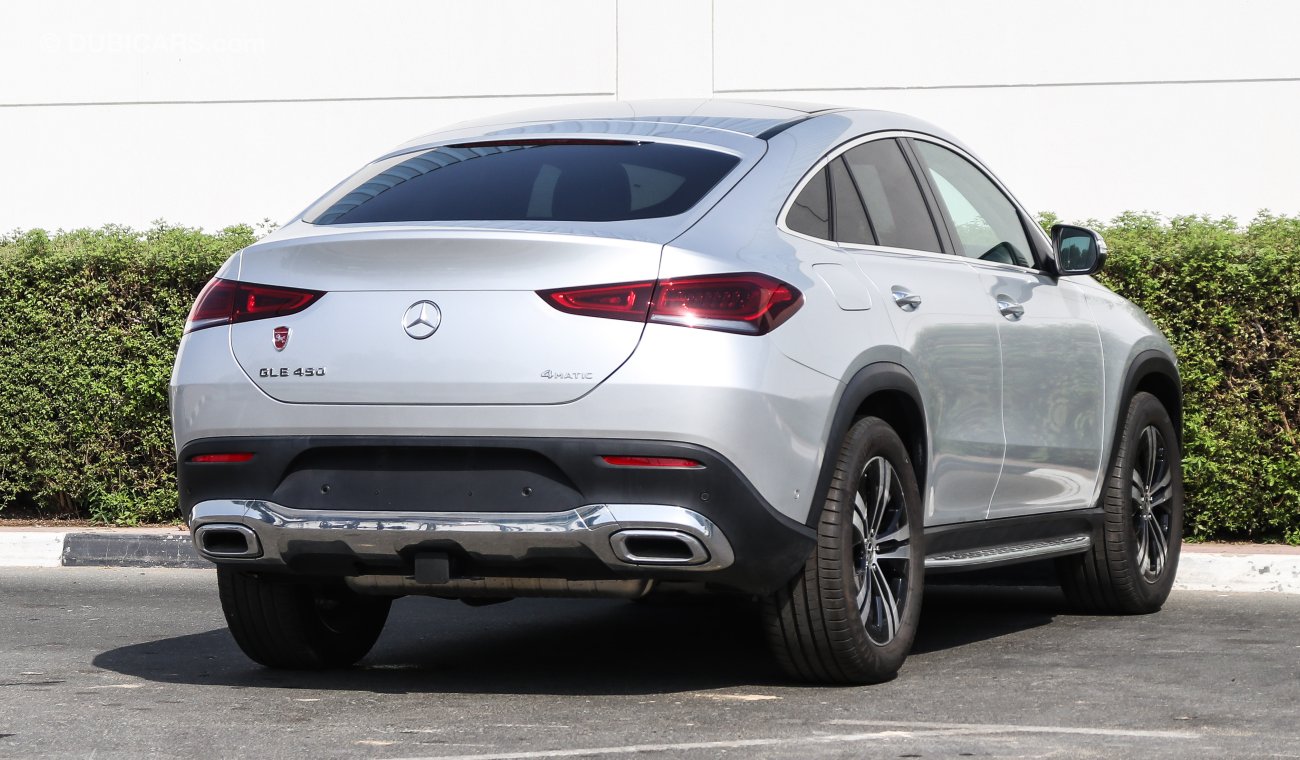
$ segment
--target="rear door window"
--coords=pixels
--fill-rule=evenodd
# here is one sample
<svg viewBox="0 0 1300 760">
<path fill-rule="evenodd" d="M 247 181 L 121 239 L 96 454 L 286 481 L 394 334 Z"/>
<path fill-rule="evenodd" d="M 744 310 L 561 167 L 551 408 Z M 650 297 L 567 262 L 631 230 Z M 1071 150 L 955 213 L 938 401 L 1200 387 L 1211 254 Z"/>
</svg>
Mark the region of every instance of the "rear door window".
<svg viewBox="0 0 1300 760">
<path fill-rule="evenodd" d="M 855 244 L 871 244 L 875 242 L 862 201 L 849 174 L 842 157 L 838 157 L 827 166 L 833 199 L 833 210 L 832 229 L 834 238 L 837 242 Z"/>
<path fill-rule="evenodd" d="M 318 225 L 399 222 L 544 220 L 596 222 L 630 220 L 674 216 L 688 211 L 739 163 L 738 157 L 712 149 L 661 143 L 609 140 L 529 140 L 516 143 L 498 142 L 445 146 L 401 155 L 370 165 L 309 209 L 303 218 Z"/>
<path fill-rule="evenodd" d="M 865 143 L 846 152 L 844 158 L 854 183 L 861 196 L 879 245 L 942 253 L 937 230 L 915 177 L 899 145 L 892 138 Z"/>
</svg>

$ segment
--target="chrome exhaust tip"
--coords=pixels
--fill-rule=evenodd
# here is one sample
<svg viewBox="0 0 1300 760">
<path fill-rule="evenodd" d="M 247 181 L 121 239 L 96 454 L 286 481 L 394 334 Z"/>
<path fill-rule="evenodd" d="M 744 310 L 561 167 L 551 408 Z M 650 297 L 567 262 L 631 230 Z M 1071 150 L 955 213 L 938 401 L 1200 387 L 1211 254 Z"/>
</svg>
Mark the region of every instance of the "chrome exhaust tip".
<svg viewBox="0 0 1300 760">
<path fill-rule="evenodd" d="M 682 531 L 667 529 L 628 529 L 613 533 L 610 538 L 611 546 L 616 557 L 623 562 L 636 565 L 679 565 L 686 566 L 702 564 L 709 560 L 711 553 L 697 537 Z"/>
<path fill-rule="evenodd" d="M 256 558 L 262 556 L 262 549 L 256 532 L 244 525 L 212 523 L 199 526 L 194 533 L 194 540 L 199 551 L 206 556 L 217 559 L 244 558 Z"/>
</svg>

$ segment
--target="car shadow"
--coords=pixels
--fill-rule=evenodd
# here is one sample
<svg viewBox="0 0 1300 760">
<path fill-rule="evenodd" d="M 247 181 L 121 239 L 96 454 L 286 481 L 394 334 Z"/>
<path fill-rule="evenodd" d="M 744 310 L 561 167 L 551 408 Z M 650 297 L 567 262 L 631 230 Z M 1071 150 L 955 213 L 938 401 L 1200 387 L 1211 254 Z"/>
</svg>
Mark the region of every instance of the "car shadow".
<svg viewBox="0 0 1300 760">
<path fill-rule="evenodd" d="M 1048 625 L 1059 615 L 1072 614 L 1059 586 L 968 585 L 946 584 L 928 587 L 923 603 L 921 624 L 912 651 L 912 657 L 964 646 Z"/>
<path fill-rule="evenodd" d="M 738 597 L 685 597 L 651 598 L 645 601 L 524 599 L 475 609 L 453 601 L 410 596 L 396 601 L 384 633 L 370 654 L 353 668 L 330 671 L 277 671 L 260 667 L 244 657 L 225 628 L 122 646 L 97 655 L 94 666 L 154 682 L 246 688 L 281 688 L 406 693 L 606 695 L 649 695 L 730 688 L 789 685 L 768 653 L 756 604 Z M 958 647 L 1047 624 L 1064 608 L 1058 589 L 938 588 L 927 591 L 914 656 Z"/>
</svg>

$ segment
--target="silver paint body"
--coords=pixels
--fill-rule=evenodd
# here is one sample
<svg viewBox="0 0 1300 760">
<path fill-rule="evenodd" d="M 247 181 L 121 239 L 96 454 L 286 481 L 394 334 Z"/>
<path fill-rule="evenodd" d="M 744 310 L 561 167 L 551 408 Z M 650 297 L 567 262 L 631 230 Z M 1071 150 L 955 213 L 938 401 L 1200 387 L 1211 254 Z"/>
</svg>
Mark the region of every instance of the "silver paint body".
<svg viewBox="0 0 1300 760">
<path fill-rule="evenodd" d="M 925 501 L 927 526 L 1073 509 L 1096 504 L 1107 443 L 1114 437 L 1124 373 L 1134 356 L 1151 348 L 1173 358 L 1169 345 L 1140 310 L 1088 277 L 1052 278 L 1034 270 L 951 255 L 871 246 L 839 246 L 790 232 L 780 224 L 789 201 L 828 156 L 867 139 L 896 135 L 936 141 L 974 158 L 955 138 L 913 117 L 878 111 L 830 111 L 809 116 L 795 107 L 705 101 L 589 104 L 558 112 L 515 115 L 427 135 L 388 155 L 476 136 L 628 137 L 703 145 L 739 156 L 742 162 L 692 210 L 677 217 L 612 223 L 484 222 L 317 227 L 297 219 L 229 259 L 218 275 L 251 282 L 329 291 L 320 302 L 293 317 L 200 330 L 184 336 L 170 386 L 177 450 L 196 438 L 245 435 L 490 436 L 650 439 L 700 444 L 731 460 L 775 509 L 799 523 L 807 519 L 819 470 L 839 444 L 828 440 L 834 412 L 849 379 L 869 363 L 894 362 L 913 374 L 924 398 L 928 445 Z M 802 290 L 806 303 L 789 321 L 762 337 L 569 315 L 551 308 L 534 293 L 540 289 L 739 271 L 765 272 Z M 438 304 L 441 324 L 429 339 L 414 340 L 402 329 L 405 310 L 422 299 Z M 325 367 L 325 378 L 258 378 L 262 366 Z M 923 299 L 914 311 L 896 307 L 892 292 L 901 288 Z M 1023 304 L 1023 317 L 1009 320 L 997 310 L 1001 296 Z M 272 326 L 290 326 L 292 338 L 282 352 L 271 344 Z M 754 136 L 779 123 L 807 116 L 766 141 Z M 572 379 L 543 379 L 546 369 Z"/>
</svg>

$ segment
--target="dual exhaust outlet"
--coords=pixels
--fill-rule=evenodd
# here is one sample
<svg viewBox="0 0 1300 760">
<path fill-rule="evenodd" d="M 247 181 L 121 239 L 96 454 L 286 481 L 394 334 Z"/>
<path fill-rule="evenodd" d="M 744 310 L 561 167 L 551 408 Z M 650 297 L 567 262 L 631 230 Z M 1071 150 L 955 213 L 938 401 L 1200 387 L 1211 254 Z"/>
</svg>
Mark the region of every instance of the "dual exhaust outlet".
<svg viewBox="0 0 1300 760">
<path fill-rule="evenodd" d="M 199 526 L 194 532 L 194 540 L 201 553 L 213 559 L 252 559 L 262 556 L 262 548 L 256 532 L 244 525 L 214 523 Z"/>
<path fill-rule="evenodd" d="M 697 537 L 683 531 L 670 529 L 646 528 L 621 530 L 611 535 L 610 543 L 616 557 L 622 562 L 633 565 L 645 565 L 666 566 L 679 565 L 686 566 L 702 564 L 710 559 L 709 551 Z"/>
<path fill-rule="evenodd" d="M 610 535 L 610 545 L 615 557 L 625 564 L 641 566 L 688 566 L 704 564 L 710 559 L 709 551 L 700 539 L 685 531 L 663 528 L 635 528 L 618 531 Z M 202 553 L 213 559 L 254 559 L 262 556 L 263 550 L 256 531 L 241 524 L 211 523 L 199 526 L 194 533 L 195 542 Z"/>
</svg>

